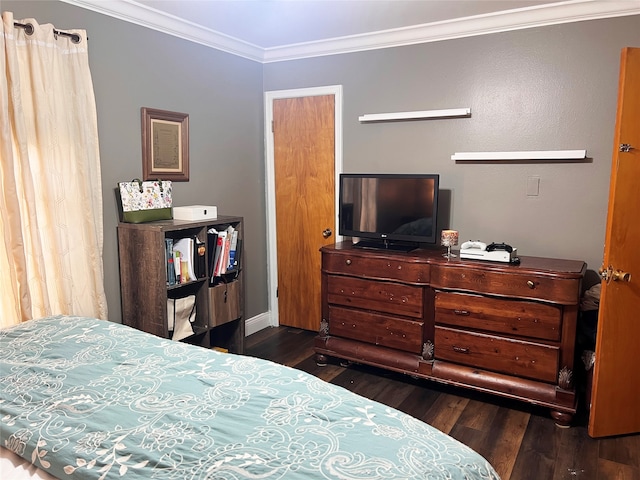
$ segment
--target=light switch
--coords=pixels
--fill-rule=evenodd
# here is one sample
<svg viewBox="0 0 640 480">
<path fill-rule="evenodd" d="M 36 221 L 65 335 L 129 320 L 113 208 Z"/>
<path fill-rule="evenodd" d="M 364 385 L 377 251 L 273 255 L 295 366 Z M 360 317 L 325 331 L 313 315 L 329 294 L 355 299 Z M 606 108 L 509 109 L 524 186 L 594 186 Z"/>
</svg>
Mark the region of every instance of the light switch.
<svg viewBox="0 0 640 480">
<path fill-rule="evenodd" d="M 539 176 L 530 176 L 527 178 L 526 195 L 529 196 L 538 196 L 539 194 L 540 178 Z"/>
</svg>

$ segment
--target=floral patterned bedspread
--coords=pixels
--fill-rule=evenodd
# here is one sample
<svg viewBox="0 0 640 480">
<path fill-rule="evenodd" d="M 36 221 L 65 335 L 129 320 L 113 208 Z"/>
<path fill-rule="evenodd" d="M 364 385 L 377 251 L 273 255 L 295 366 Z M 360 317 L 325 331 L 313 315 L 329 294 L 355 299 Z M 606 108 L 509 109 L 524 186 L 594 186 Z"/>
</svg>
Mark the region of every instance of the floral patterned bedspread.
<svg viewBox="0 0 640 480">
<path fill-rule="evenodd" d="M 60 479 L 70 478 L 185 479 L 448 479 L 499 479 L 490 464 L 474 451 L 436 429 L 401 412 L 365 398 L 301 371 L 257 358 L 224 353 L 159 338 L 113 322 L 73 316 L 55 316 L 0 330 L 0 429 L 2 445 Z"/>
</svg>

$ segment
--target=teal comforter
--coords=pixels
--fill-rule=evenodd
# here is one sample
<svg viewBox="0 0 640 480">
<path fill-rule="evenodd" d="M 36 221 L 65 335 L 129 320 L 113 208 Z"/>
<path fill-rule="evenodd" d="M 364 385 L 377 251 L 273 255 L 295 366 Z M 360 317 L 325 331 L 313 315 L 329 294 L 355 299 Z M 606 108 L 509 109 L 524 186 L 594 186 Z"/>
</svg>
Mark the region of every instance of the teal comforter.
<svg viewBox="0 0 640 480">
<path fill-rule="evenodd" d="M 2 445 L 60 479 L 247 479 L 499 479 L 489 463 L 474 451 L 436 429 L 401 412 L 365 398 L 300 371 L 257 358 L 222 353 L 156 337 L 113 322 L 80 317 L 59 316 L 31 321 L 0 331 L 0 428 Z"/>
</svg>

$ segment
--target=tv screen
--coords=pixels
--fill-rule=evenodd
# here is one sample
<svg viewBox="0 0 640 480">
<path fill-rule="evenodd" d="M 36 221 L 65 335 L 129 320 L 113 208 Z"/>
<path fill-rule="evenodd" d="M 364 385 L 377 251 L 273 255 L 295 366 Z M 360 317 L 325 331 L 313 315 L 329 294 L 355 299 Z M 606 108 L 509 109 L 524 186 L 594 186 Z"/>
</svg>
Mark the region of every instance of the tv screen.
<svg viewBox="0 0 640 480">
<path fill-rule="evenodd" d="M 355 246 L 378 248 L 385 248 L 409 250 L 417 247 L 419 243 L 435 244 L 437 234 L 436 225 L 439 179 L 439 174 L 341 174 L 339 193 L 339 235 L 362 238 Z"/>
</svg>

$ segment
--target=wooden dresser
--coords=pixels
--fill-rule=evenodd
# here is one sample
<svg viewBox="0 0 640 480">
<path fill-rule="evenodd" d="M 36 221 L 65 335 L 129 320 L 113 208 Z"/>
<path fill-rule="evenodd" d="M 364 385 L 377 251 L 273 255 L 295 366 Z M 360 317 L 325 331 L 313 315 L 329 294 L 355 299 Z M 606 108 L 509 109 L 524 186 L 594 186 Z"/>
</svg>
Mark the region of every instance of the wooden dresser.
<svg viewBox="0 0 640 480">
<path fill-rule="evenodd" d="M 321 365 L 326 363 L 328 356 L 371 365 L 445 383 L 474 389 L 547 407 L 558 425 L 568 426 L 576 411 L 577 400 L 574 376 L 576 326 L 582 280 L 587 266 L 581 261 L 520 256 L 520 265 L 444 258 L 441 250 L 415 250 L 408 253 L 385 250 L 354 248 L 350 242 L 322 247 L 322 318 L 320 331 L 315 341 L 316 361 Z"/>
</svg>

